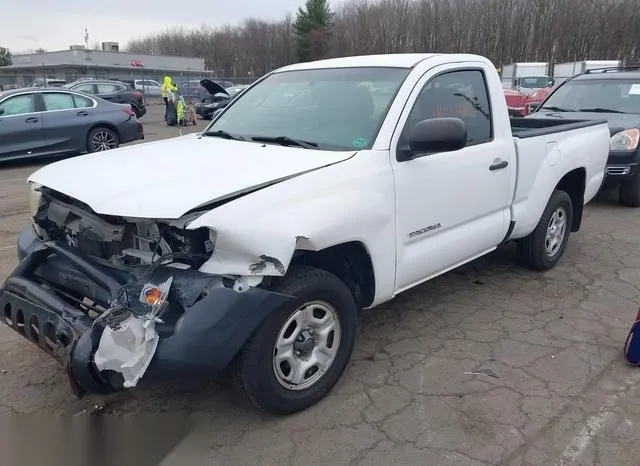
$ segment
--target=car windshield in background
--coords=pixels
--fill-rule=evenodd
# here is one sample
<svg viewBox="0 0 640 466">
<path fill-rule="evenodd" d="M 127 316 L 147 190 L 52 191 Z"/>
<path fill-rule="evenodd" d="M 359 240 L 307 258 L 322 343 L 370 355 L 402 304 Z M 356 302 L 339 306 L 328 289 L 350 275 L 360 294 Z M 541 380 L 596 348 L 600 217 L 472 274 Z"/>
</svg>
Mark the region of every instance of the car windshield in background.
<svg viewBox="0 0 640 466">
<path fill-rule="evenodd" d="M 237 94 L 248 87 L 249 86 L 235 86 L 229 87 L 225 89 L 230 96 L 233 96 Z"/>
<path fill-rule="evenodd" d="M 538 89 L 547 87 L 551 85 L 552 81 L 547 77 L 525 77 L 520 80 L 520 87 L 525 88 L 534 89 Z"/>
<path fill-rule="evenodd" d="M 554 94 L 545 102 L 541 110 L 584 112 L 619 113 L 640 114 L 640 76 L 637 80 L 615 79 L 588 79 L 571 81 L 558 88 Z"/>
<path fill-rule="evenodd" d="M 362 67 L 289 71 L 272 74 L 254 87 L 243 92 L 242 96 L 214 121 L 204 133 L 206 135 L 330 150 L 363 150 L 371 147 L 394 96 L 410 70 L 403 68 Z"/>
</svg>

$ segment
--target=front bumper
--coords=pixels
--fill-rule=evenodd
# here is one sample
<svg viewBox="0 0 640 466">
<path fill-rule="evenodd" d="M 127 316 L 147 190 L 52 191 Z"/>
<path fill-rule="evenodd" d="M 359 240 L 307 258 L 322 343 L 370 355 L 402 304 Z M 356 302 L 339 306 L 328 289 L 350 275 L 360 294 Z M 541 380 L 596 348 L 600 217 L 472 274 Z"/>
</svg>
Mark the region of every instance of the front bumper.
<svg viewBox="0 0 640 466">
<path fill-rule="evenodd" d="M 124 286 L 135 285 L 130 273 L 104 266 L 60 243 L 44 243 L 35 234 L 31 226 L 20 232 L 18 243 L 18 256 L 22 260 L 0 289 L 0 318 L 14 330 L 37 345 L 65 367 L 73 390 L 79 397 L 84 393 L 108 394 L 123 388 L 123 378 L 112 371 L 98 371 L 93 359 L 106 324 L 102 318 L 93 319 L 71 296 L 84 296 L 98 303 L 113 304 Z M 170 304 L 163 323 L 156 327 L 159 337 L 158 346 L 139 385 L 159 382 L 213 377 L 225 369 L 255 330 L 269 314 L 294 298 L 259 288 L 250 288 L 241 294 L 228 287 L 213 287 L 214 276 L 195 271 L 160 266 L 144 281 L 161 282 L 172 276 L 173 282 L 168 300 Z M 136 304 L 127 301 L 128 309 L 134 309 Z"/>
<path fill-rule="evenodd" d="M 636 162 L 631 163 L 608 163 L 606 166 L 606 176 L 603 188 L 606 188 L 631 181 L 640 175 L 640 164 Z"/>
<path fill-rule="evenodd" d="M 640 175 L 640 150 L 635 151 L 630 153 L 629 152 L 611 151 L 608 158 L 607 164 L 605 169 L 607 174 L 606 181 L 606 187 L 631 181 Z"/>
<path fill-rule="evenodd" d="M 211 107 L 204 106 L 200 105 L 200 106 L 196 105 L 195 110 L 196 114 L 202 117 L 207 118 L 211 118 L 211 117 L 218 108 L 222 108 L 221 106 Z"/>
<path fill-rule="evenodd" d="M 525 116 L 529 113 L 527 107 L 508 107 L 508 112 L 511 118 L 521 118 Z"/>
</svg>

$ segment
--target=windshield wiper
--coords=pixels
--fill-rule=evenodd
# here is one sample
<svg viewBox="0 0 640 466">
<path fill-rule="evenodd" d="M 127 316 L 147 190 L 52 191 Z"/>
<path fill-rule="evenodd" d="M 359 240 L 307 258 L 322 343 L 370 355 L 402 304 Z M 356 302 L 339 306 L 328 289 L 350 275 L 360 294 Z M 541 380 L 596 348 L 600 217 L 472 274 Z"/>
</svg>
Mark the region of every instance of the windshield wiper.
<svg viewBox="0 0 640 466">
<path fill-rule="evenodd" d="M 254 141 L 259 142 L 273 142 L 281 145 L 288 146 L 295 146 L 302 147 L 308 149 L 313 149 L 318 147 L 318 144 L 316 143 L 294 139 L 287 136 L 267 137 L 258 136 L 250 138 Z"/>
<path fill-rule="evenodd" d="M 217 130 L 213 131 L 208 131 L 203 133 L 204 136 L 218 137 L 233 140 L 244 140 L 244 138 L 237 136 L 232 135 L 229 133 L 223 130 Z"/>
<path fill-rule="evenodd" d="M 560 107 L 554 106 L 543 106 L 545 107 L 541 107 L 540 110 L 548 110 L 562 112 L 574 112 L 575 110 L 568 109 Z"/>
<path fill-rule="evenodd" d="M 602 108 L 587 108 L 585 109 L 581 109 L 578 111 L 582 112 L 603 113 L 613 113 L 624 114 L 627 112 L 624 112 L 612 109 Z"/>
</svg>

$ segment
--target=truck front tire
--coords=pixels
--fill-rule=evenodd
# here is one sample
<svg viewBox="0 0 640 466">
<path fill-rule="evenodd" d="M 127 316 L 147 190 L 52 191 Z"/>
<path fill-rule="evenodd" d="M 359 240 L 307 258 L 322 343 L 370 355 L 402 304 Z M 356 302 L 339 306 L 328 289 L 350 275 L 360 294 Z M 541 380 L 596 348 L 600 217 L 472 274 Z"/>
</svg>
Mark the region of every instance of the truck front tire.
<svg viewBox="0 0 640 466">
<path fill-rule="evenodd" d="M 553 268 L 563 255 L 571 230 L 573 218 L 573 208 L 570 196 L 565 191 L 555 190 L 552 195 L 534 231 L 528 236 L 518 241 L 518 251 L 521 262 L 527 267 L 534 270 L 543 271 Z"/>
<path fill-rule="evenodd" d="M 356 339 L 358 327 L 358 311 L 354 298 L 345 284 L 336 276 L 318 268 L 303 266 L 291 268 L 282 282 L 272 291 L 295 296 L 295 301 L 274 312 L 253 334 L 234 361 L 231 373 L 235 385 L 254 405 L 267 412 L 278 415 L 295 413 L 311 406 L 327 395 L 337 382 L 348 365 Z"/>
<path fill-rule="evenodd" d="M 635 208 L 640 207 L 640 175 L 636 175 L 632 180 L 624 183 L 620 186 L 620 190 L 619 194 L 620 204 L 624 206 L 629 207 Z"/>
</svg>

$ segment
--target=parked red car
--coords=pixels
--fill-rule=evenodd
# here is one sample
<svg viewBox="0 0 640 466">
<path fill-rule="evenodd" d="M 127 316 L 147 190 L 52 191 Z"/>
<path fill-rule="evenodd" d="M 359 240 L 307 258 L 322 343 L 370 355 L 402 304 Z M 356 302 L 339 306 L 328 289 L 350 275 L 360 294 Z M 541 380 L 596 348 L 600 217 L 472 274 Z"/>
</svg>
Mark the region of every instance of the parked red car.
<svg viewBox="0 0 640 466">
<path fill-rule="evenodd" d="M 521 117 L 525 116 L 529 113 L 527 104 L 529 103 L 529 96 L 516 91 L 511 89 L 504 89 L 504 94 L 506 99 L 509 112 L 509 115 L 513 117 Z"/>
<path fill-rule="evenodd" d="M 540 105 L 553 91 L 558 86 L 549 87 L 540 89 L 536 91 L 529 96 L 528 95 L 528 100 L 526 104 L 527 110 L 526 114 L 530 113 L 533 109 L 530 106 L 533 104 Z"/>
</svg>

